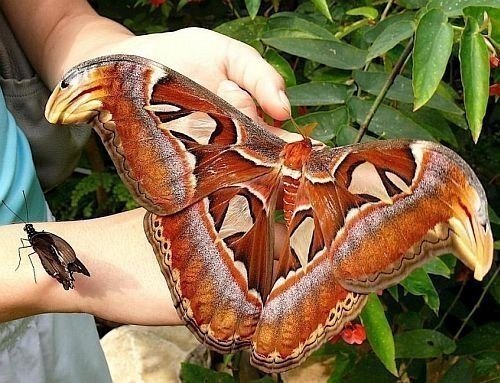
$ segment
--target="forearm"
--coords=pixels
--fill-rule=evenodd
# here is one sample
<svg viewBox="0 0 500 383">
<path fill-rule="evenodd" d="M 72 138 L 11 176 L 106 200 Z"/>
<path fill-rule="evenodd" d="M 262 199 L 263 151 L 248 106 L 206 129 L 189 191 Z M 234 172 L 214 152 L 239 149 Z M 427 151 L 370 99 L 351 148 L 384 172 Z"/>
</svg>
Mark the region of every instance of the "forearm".
<svg viewBox="0 0 500 383">
<path fill-rule="evenodd" d="M 75 289 L 67 291 L 44 271 L 36 254 L 31 255 L 35 269 L 37 283 L 34 280 L 32 267 L 27 257 L 31 249 L 21 249 L 21 264 L 17 272 L 19 238 L 26 236 L 21 225 L 0 226 L 0 318 L 0 322 L 44 312 L 88 312 L 107 319 L 125 323 L 152 324 L 180 324 L 179 320 L 172 303 L 169 291 L 152 250 L 145 236 L 142 225 L 143 209 L 133 211 L 99 219 L 61 223 L 55 222 L 44 222 L 33 225 L 39 231 L 44 230 L 61 236 L 73 247 L 79 259 L 85 264 L 91 275 L 87 277 L 75 273 Z"/>
<path fill-rule="evenodd" d="M 98 15 L 85 0 L 62 1 L 58 0 L 0 0 L 0 5 L 8 20 L 16 36 L 36 70 L 50 87 L 54 87 L 68 69 L 82 61 L 92 57 L 106 53 L 101 51 L 101 47 L 109 46 L 134 35 L 125 28 L 111 20 Z"/>
</svg>

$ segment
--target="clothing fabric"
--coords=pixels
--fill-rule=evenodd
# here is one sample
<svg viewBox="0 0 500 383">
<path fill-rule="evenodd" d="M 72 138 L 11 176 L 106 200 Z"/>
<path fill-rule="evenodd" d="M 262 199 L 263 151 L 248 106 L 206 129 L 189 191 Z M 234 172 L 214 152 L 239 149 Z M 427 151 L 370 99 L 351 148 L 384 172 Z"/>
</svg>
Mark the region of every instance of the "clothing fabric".
<svg viewBox="0 0 500 383">
<path fill-rule="evenodd" d="M 0 383 L 90 382 L 103 383 L 111 382 L 110 376 L 92 316 L 84 314 L 44 314 L 0 324 Z M 28 141 L 6 107 L 2 92 L 0 90 L 0 197 L 25 221 L 45 221 L 48 217 L 46 203 L 39 183 L 37 179 Z M 1 204 L 0 209 L 0 224 L 22 221 Z M 26 196 L 26 203 L 23 196 L 23 190 Z M 26 235 L 20 231 L 20 237 Z M 27 204 L 29 216 L 26 211 Z"/>
<path fill-rule="evenodd" d="M 37 175 L 44 191 L 48 190 L 59 184 L 71 174 L 90 135 L 91 130 L 90 126 L 61 126 L 50 124 L 44 117 L 44 108 L 50 94 L 49 90 L 37 75 L 33 69 L 10 29 L 4 16 L 0 11 L 0 86 L 3 92 L 8 109 L 30 142 Z"/>
</svg>

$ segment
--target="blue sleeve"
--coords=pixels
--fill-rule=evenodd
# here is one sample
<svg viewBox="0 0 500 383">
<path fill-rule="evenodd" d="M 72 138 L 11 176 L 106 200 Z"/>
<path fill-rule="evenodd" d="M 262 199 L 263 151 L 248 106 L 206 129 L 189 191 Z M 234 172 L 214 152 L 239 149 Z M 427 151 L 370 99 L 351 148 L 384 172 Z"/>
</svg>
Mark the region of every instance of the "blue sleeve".
<svg viewBox="0 0 500 383">
<path fill-rule="evenodd" d="M 4 200 L 12 210 L 24 220 L 29 221 L 43 221 L 47 220 L 47 209 L 43 193 L 36 175 L 30 148 L 26 138 L 7 109 L 2 92 L 0 90 L 0 200 Z M 0 224 L 6 224 L 14 222 L 22 222 L 5 207 L 5 205 L 0 203 Z M 23 195 L 23 190 L 26 195 L 29 217 L 26 212 L 25 203 Z"/>
</svg>

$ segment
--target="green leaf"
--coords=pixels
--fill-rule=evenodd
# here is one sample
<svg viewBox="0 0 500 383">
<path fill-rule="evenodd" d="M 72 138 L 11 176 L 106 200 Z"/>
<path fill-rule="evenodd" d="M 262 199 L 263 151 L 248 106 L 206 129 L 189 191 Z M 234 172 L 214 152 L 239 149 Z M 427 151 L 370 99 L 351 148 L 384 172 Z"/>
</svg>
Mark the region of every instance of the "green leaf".
<svg viewBox="0 0 500 383">
<path fill-rule="evenodd" d="M 463 14 L 463 9 L 470 6 L 487 6 L 496 8 L 500 8 L 500 4 L 498 0 L 430 0 L 427 6 L 428 9 L 437 7 L 442 9 L 448 17 L 455 17 L 459 16 Z"/>
<path fill-rule="evenodd" d="M 348 95 L 349 86 L 336 84 L 328 82 L 311 82 L 291 87 L 287 89 L 287 94 L 290 101 L 291 105 L 312 106 L 316 106 L 334 104 L 340 104 L 344 103 Z"/>
<path fill-rule="evenodd" d="M 425 302 L 437 315 L 439 308 L 440 300 L 437 292 L 429 276 L 421 267 L 415 270 L 402 281 L 400 283 L 407 291 L 414 295 L 423 296 Z"/>
<path fill-rule="evenodd" d="M 394 337 L 396 354 L 396 358 L 433 358 L 452 353 L 456 347 L 455 342 L 441 333 L 437 331 L 425 329 L 416 329 L 398 334 Z"/>
<path fill-rule="evenodd" d="M 399 302 L 399 292 L 398 285 L 395 285 L 388 288 L 386 289 L 396 302 Z"/>
<path fill-rule="evenodd" d="M 344 106 L 332 110 L 312 113 L 296 118 L 295 120 L 298 125 L 306 125 L 314 122 L 318 123 L 312 133 L 312 138 L 324 142 L 328 141 L 336 137 L 339 131 L 341 131 L 348 126 L 348 117 L 347 108 Z M 294 125 L 288 120 L 283 126 L 284 129 L 290 130 L 294 130 Z"/>
<path fill-rule="evenodd" d="M 494 249 L 496 250 L 500 250 L 500 240 L 496 241 L 494 243 Z"/>
<path fill-rule="evenodd" d="M 498 383 L 498 371 L 500 364 L 500 351 L 487 351 L 474 356 L 475 366 L 475 373 L 476 377 L 481 377 L 482 379 L 477 381 L 487 382 L 491 382 Z"/>
<path fill-rule="evenodd" d="M 500 343 L 500 322 L 491 322 L 487 324 L 477 328 L 462 338 L 458 340 L 455 354 L 462 355 L 474 354 L 482 351 L 495 349 Z"/>
<path fill-rule="evenodd" d="M 411 311 L 403 312 L 395 316 L 395 322 L 401 329 L 407 330 L 422 329 L 424 320 L 419 312 Z"/>
<path fill-rule="evenodd" d="M 378 17 L 378 13 L 377 9 L 372 7 L 366 6 L 362 7 L 360 7 L 351 9 L 346 12 L 347 15 L 358 16 L 362 16 L 373 20 L 377 18 Z"/>
<path fill-rule="evenodd" d="M 353 77 L 356 82 L 361 88 L 364 91 L 374 95 L 378 95 L 387 79 L 390 74 L 383 72 L 366 72 L 359 70 L 355 70 L 353 73 Z M 414 101 L 413 100 L 411 80 L 403 76 L 397 76 L 393 84 L 389 89 L 385 98 L 410 104 Z M 458 107 L 454 102 L 438 93 L 435 93 L 426 105 L 427 107 L 454 114 L 464 114 L 463 110 Z"/>
<path fill-rule="evenodd" d="M 385 19 L 379 22 L 373 27 L 365 32 L 363 36 L 365 41 L 368 43 L 373 43 L 376 39 L 385 29 L 389 28 L 392 24 L 403 21 L 408 21 L 412 22 L 416 13 L 409 11 L 403 13 L 389 16 Z"/>
<path fill-rule="evenodd" d="M 381 104 L 367 129 L 383 138 L 402 138 L 413 139 L 434 140 L 433 136 L 412 120 L 397 110 L 387 105 Z M 359 125 L 363 122 L 372 104 L 372 101 L 363 100 L 357 97 L 353 97 L 348 101 L 348 105 L 351 112 L 351 116 Z"/>
<path fill-rule="evenodd" d="M 487 12 L 490 20 L 491 30 L 490 35 L 493 40 L 498 44 L 500 44 L 500 9 L 487 8 Z"/>
<path fill-rule="evenodd" d="M 300 32 L 303 37 L 308 37 L 339 41 L 332 32 L 322 26 L 301 17 L 294 13 L 282 12 L 273 15 L 269 20 L 268 24 L 270 31 L 274 29 Z"/>
<path fill-rule="evenodd" d="M 448 370 L 440 381 L 439 383 L 469 383 L 473 382 L 474 370 L 474 365 L 472 361 L 466 358 L 459 358 L 457 362 L 452 366 Z"/>
<path fill-rule="evenodd" d="M 210 383 L 234 383 L 233 377 L 227 373 L 219 372 L 199 366 L 194 364 L 188 363 L 181 363 L 181 370 L 180 374 L 182 382 L 187 383 L 197 383 L 201 382 Z"/>
<path fill-rule="evenodd" d="M 394 47 L 400 42 L 411 37 L 413 34 L 415 29 L 415 25 L 413 21 L 403 20 L 390 25 L 375 39 L 373 43 L 368 50 L 368 54 L 367 59 L 370 60 L 381 55 L 385 53 Z"/>
<path fill-rule="evenodd" d="M 415 38 L 415 44 L 413 52 L 413 86 L 415 99 L 414 102 L 414 109 L 417 109 L 424 105 L 432 96 L 436 90 L 443 75 L 446 69 L 451 52 L 453 43 L 453 30 L 451 26 L 447 21 L 446 15 L 440 9 L 432 9 L 423 15 L 417 27 Z"/>
<path fill-rule="evenodd" d="M 368 297 L 367 302 L 360 315 L 366 330 L 368 340 L 373 350 L 383 364 L 393 375 L 397 376 L 397 370 L 395 362 L 395 350 L 394 341 L 391 329 L 386 317 L 382 304 L 376 294 L 372 293 Z"/>
<path fill-rule="evenodd" d="M 409 104 L 402 104 L 398 105 L 398 109 L 404 114 L 429 132 L 432 136 L 441 141 L 444 141 L 457 148 L 458 144 L 457 140 L 447 120 L 439 113 L 432 109 L 427 107 L 423 107 L 415 112 Z"/>
<path fill-rule="evenodd" d="M 497 276 L 490 286 L 489 292 L 493 298 L 494 298 L 498 305 L 500 305 L 500 277 L 498 276 Z"/>
<path fill-rule="evenodd" d="M 263 45 L 260 41 L 261 36 L 267 24 L 267 19 L 263 17 L 256 17 L 252 20 L 249 16 L 243 18 L 239 18 L 220 25 L 214 29 L 215 31 L 223 34 L 248 44 L 255 48 L 262 54 L 264 51 Z"/>
<path fill-rule="evenodd" d="M 184 6 L 188 4 L 188 0 L 180 0 L 177 6 L 177 11 L 180 11 Z M 163 3 L 166 4 L 168 3 Z"/>
<path fill-rule="evenodd" d="M 423 268 L 427 273 L 442 276 L 446 278 L 450 278 L 451 274 L 451 271 L 445 263 L 439 258 L 435 258 L 423 265 Z"/>
<path fill-rule="evenodd" d="M 331 366 L 331 374 L 328 379 L 328 383 L 344 383 L 344 376 L 351 371 L 354 366 L 355 361 L 358 357 L 355 347 L 353 347 L 343 342 L 338 342 L 334 344 L 329 342 L 324 344 L 321 348 L 312 354 L 309 360 L 325 364 L 326 360 Z"/>
<path fill-rule="evenodd" d="M 320 12 L 323 16 L 325 16 L 328 20 L 332 22 L 333 21 L 330 12 L 327 1 L 325 0 L 311 0 L 311 1 L 314 5 Z"/>
<path fill-rule="evenodd" d="M 297 36 L 293 36 L 293 31 L 279 30 L 270 30 L 264 34 L 262 41 L 266 44 L 290 54 L 305 58 L 331 67 L 343 69 L 355 69 L 360 68 L 365 64 L 366 52 L 351 45 L 339 41 L 327 40 Z"/>
<path fill-rule="evenodd" d="M 489 56 L 487 47 L 483 37 L 479 31 L 479 27 L 475 19 L 471 17 L 466 17 L 466 25 L 461 37 L 459 56 L 462 82 L 464 90 L 464 100 L 466 115 L 474 141 L 477 142 L 482 128 L 482 121 L 486 112 L 489 94 L 489 76 L 490 72 L 489 63 Z"/>
<path fill-rule="evenodd" d="M 260 7 L 261 3 L 261 0 L 245 0 L 246 7 L 250 17 L 253 20 L 256 16 Z"/>
<path fill-rule="evenodd" d="M 450 113 L 448 112 L 440 111 L 440 115 L 450 122 L 464 130 L 468 130 L 468 127 L 467 122 L 465 117 L 465 113 L 459 115 L 459 114 Z"/>
<path fill-rule="evenodd" d="M 352 77 L 352 71 L 333 68 L 327 67 L 322 65 L 318 67 L 313 67 L 313 61 L 306 61 L 304 68 L 304 75 L 308 80 L 313 81 L 319 81 L 317 82 L 325 81 L 340 84 L 344 84 L 350 81 Z"/>
<path fill-rule="evenodd" d="M 335 142 L 337 146 L 344 146 L 353 144 L 354 141 L 358 134 L 358 130 L 351 126 L 347 125 L 342 128 L 343 129 L 338 130 L 337 134 L 335 138 Z M 361 141 L 362 143 L 376 140 L 376 139 L 365 134 Z"/>
<path fill-rule="evenodd" d="M 449 253 L 445 254 L 444 254 L 439 257 L 446 265 L 451 271 L 454 271 L 455 267 L 457 263 L 457 259 L 453 254 Z"/>
<path fill-rule="evenodd" d="M 497 225 L 500 225 L 500 218 L 492 208 L 489 204 L 488 209 L 488 211 L 490 222 Z"/>
<path fill-rule="evenodd" d="M 345 374 L 350 371 L 353 367 L 353 359 L 350 355 L 342 353 L 337 353 L 335 357 L 333 364 L 332 372 L 328 379 L 328 383 L 342 383 Z"/>
<path fill-rule="evenodd" d="M 427 2 L 427 0 L 399 0 L 398 3 L 398 5 L 402 6 L 408 9 L 418 9 L 424 7 Z"/>
<path fill-rule="evenodd" d="M 358 360 L 355 367 L 347 374 L 344 377 L 341 381 L 343 383 L 388 383 L 397 382 L 394 376 L 390 374 L 377 357 L 372 353 L 367 353 Z"/>
<path fill-rule="evenodd" d="M 268 63 L 270 63 L 283 78 L 284 78 L 286 87 L 291 87 L 295 86 L 296 82 L 295 74 L 292 68 L 287 60 L 280 55 L 273 49 L 267 49 L 264 57 Z"/>
</svg>

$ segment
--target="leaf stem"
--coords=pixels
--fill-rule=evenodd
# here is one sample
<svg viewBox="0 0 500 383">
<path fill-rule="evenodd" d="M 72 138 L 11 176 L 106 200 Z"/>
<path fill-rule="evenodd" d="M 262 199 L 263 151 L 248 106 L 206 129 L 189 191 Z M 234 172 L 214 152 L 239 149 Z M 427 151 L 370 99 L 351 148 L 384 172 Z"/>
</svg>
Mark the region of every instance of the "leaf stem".
<svg viewBox="0 0 500 383">
<path fill-rule="evenodd" d="M 461 326 L 453 338 L 453 340 L 457 340 L 463 330 L 467 324 L 470 319 L 481 304 L 487 292 L 498 275 L 500 271 L 500 265 L 499 265 L 494 273 L 484 288 L 484 289 L 478 300 L 468 315 L 463 322 Z"/>
<path fill-rule="evenodd" d="M 393 0 L 389 0 L 386 5 L 381 16 L 380 21 L 384 20 L 386 17 L 393 3 Z"/>
<path fill-rule="evenodd" d="M 335 32 L 335 37 L 339 39 L 340 39 L 351 33 L 356 30 L 370 23 L 370 20 L 365 18 L 365 19 L 360 20 L 353 23 L 344 28 L 340 31 L 336 33 Z"/>
<path fill-rule="evenodd" d="M 458 301 L 462 294 L 466 285 L 467 280 L 464 280 L 461 285 L 461 286 L 452 303 L 451 303 L 439 322 L 434 328 L 434 330 L 436 330 L 440 328 L 451 311 L 452 309 Z"/>
<path fill-rule="evenodd" d="M 389 76 L 385 82 L 380 92 L 373 103 L 358 131 L 358 133 L 353 143 L 359 143 L 366 132 L 368 127 L 376 112 L 383 100 L 387 92 L 402 68 L 403 68 L 404 64 L 411 53 L 413 48 L 414 42 L 413 38 L 411 38 L 405 49 L 394 66 Z"/>
</svg>

